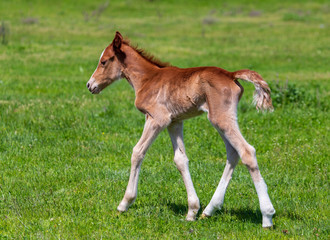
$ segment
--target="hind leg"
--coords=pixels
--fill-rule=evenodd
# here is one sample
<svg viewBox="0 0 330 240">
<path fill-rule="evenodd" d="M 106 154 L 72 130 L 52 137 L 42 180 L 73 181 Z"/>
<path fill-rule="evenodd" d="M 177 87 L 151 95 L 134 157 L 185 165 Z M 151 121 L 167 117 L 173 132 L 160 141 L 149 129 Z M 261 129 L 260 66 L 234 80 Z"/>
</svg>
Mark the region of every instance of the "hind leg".
<svg viewBox="0 0 330 240">
<path fill-rule="evenodd" d="M 209 118 L 212 124 L 216 127 L 219 132 L 223 133 L 225 137 L 228 141 L 236 150 L 241 159 L 243 164 L 247 166 L 254 183 L 258 195 L 260 206 L 261 212 L 263 217 L 262 224 L 263 227 L 270 227 L 273 225 L 272 221 L 272 217 L 275 212 L 275 210 L 270 200 L 269 196 L 267 192 L 267 186 L 260 173 L 257 162 L 255 148 L 249 145 L 246 141 L 240 132 L 236 119 L 236 114 L 229 111 L 217 115 L 213 115 L 209 113 Z"/>
<path fill-rule="evenodd" d="M 224 200 L 225 193 L 228 185 L 232 177 L 232 174 L 238 162 L 239 158 L 239 156 L 237 152 L 223 135 L 222 133 L 221 135 L 225 143 L 227 155 L 227 160 L 225 168 L 223 174 L 216 190 L 210 202 L 203 212 L 202 218 L 203 217 L 205 217 L 212 216 L 214 212 L 222 207 Z"/>
</svg>

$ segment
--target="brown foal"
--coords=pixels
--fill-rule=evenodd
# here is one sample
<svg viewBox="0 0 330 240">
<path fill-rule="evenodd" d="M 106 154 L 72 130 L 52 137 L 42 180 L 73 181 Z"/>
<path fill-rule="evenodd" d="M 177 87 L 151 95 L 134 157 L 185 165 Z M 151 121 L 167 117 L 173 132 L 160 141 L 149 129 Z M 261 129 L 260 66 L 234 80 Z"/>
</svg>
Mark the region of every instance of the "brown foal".
<svg viewBox="0 0 330 240">
<path fill-rule="evenodd" d="M 125 212 L 135 200 L 137 195 L 139 173 L 142 161 L 149 147 L 161 131 L 167 127 L 171 139 L 174 151 L 174 161 L 183 178 L 184 183 L 186 187 L 188 200 L 188 213 L 186 219 L 192 221 L 201 207 L 189 172 L 188 161 L 185 151 L 183 136 L 183 120 L 202 114 L 203 112 L 207 112 L 209 120 L 218 131 L 225 143 L 227 154 L 227 162 L 219 184 L 210 202 L 203 212 L 202 217 L 211 216 L 216 210 L 221 208 L 224 200 L 225 192 L 240 157 L 247 167 L 253 180 L 259 199 L 260 207 L 263 218 L 262 223 L 263 228 L 273 226 L 272 217 L 275 211 L 267 192 L 267 187 L 260 173 L 257 162 L 255 149 L 248 144 L 240 132 L 237 122 L 237 105 L 243 93 L 243 88 L 237 80 L 241 79 L 253 83 L 256 89 L 254 96 L 254 100 L 257 109 L 266 110 L 273 110 L 270 94 L 270 90 L 267 84 L 258 73 L 248 70 L 240 70 L 233 73 L 217 67 L 200 67 L 183 69 L 159 62 L 139 49 L 131 46 L 128 41 L 124 40 L 120 33 L 116 32 L 114 40 L 102 53 L 97 67 L 87 84 L 88 90 L 94 94 L 98 94 L 106 87 L 116 80 L 126 78 L 135 91 L 136 96 L 135 105 L 145 116 L 146 121 L 141 138 L 133 149 L 131 160 L 131 170 L 128 185 L 123 199 L 117 209 L 121 212 Z"/>
</svg>

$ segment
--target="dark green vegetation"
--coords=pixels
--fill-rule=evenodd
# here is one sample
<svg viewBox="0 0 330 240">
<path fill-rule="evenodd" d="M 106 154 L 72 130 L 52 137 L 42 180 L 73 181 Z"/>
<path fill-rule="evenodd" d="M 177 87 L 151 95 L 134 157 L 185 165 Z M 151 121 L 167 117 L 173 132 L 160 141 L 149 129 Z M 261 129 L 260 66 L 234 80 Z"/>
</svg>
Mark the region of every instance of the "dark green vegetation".
<svg viewBox="0 0 330 240">
<path fill-rule="evenodd" d="M 325 1 L 184 1 L 113 1 L 106 2 L 86 1 L 34 1 L 2 0 L 0 6 L 0 239 L 138 239 L 222 239 L 329 238 L 329 135 L 329 25 L 329 4 Z M 117 82 L 96 96 L 90 94 L 85 85 L 96 66 L 100 53 L 111 41 L 116 30 L 161 59 L 181 67 L 215 65 L 231 71 L 248 68 L 259 72 L 272 87 L 275 110 L 272 114 L 258 113 L 251 104 L 253 89 L 252 84 L 244 84 L 245 92 L 238 113 L 240 128 L 247 141 L 256 148 L 259 166 L 268 186 L 270 196 L 277 211 L 274 220 L 276 227 L 272 230 L 262 230 L 258 199 L 246 166 L 238 165 L 228 189 L 223 208 L 211 218 L 194 222 L 184 221 L 187 210 L 186 194 L 183 182 L 172 160 L 173 154 L 167 132 L 161 134 L 150 149 L 142 166 L 138 198 L 127 213 L 120 215 L 115 210 L 123 196 L 128 179 L 131 150 L 142 132 L 144 116 L 134 108 L 134 92 L 125 80 Z M 185 138 L 192 176 L 203 210 L 210 200 L 220 179 L 225 163 L 225 148 L 220 137 L 203 116 L 185 122 Z"/>
</svg>

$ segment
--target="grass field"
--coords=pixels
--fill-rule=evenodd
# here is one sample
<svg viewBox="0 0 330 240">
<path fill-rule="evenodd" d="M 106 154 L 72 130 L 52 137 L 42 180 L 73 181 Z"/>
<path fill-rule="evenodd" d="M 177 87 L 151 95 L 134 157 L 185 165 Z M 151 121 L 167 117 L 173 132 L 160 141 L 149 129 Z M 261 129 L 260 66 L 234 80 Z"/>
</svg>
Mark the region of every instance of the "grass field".
<svg viewBox="0 0 330 240">
<path fill-rule="evenodd" d="M 0 239 L 287 239 L 329 239 L 329 150 L 330 30 L 330 6 L 328 1 L 260 1 L 255 0 L 207 1 L 146 1 L 81 1 L 1 0 L 0 8 Z M 246 90 L 239 106 L 238 115 L 241 130 L 247 141 L 256 148 L 259 165 L 276 211 L 274 219 L 275 229 L 262 230 L 258 199 L 250 176 L 244 164 L 238 165 L 228 188 L 223 208 L 211 218 L 192 222 L 184 221 L 187 210 L 186 192 L 181 177 L 174 164 L 170 139 L 167 132 L 162 132 L 146 155 L 140 176 L 138 197 L 134 205 L 125 214 L 118 214 L 116 208 L 124 194 L 129 175 L 131 150 L 142 133 L 144 117 L 134 106 L 134 92 L 125 80 L 118 81 L 97 96 L 90 94 L 85 85 L 96 66 L 100 53 L 112 40 L 116 30 L 161 59 L 180 67 L 205 66 L 218 66 L 231 71 L 247 68 L 258 71 L 271 86 L 275 111 L 271 113 L 258 113 L 252 105 L 253 85 L 242 83 Z M 185 140 L 192 178 L 203 210 L 211 199 L 224 169 L 226 157 L 224 143 L 204 115 L 185 122 Z"/>
</svg>

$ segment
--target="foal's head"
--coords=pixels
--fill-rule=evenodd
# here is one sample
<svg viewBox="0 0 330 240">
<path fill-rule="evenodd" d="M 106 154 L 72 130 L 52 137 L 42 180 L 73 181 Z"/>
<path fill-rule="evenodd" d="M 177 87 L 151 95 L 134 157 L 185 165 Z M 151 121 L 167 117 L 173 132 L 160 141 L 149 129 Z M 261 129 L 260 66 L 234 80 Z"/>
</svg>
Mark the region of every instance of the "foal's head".
<svg viewBox="0 0 330 240">
<path fill-rule="evenodd" d="M 90 79 L 87 83 L 87 87 L 91 93 L 96 94 L 100 93 L 103 89 L 115 81 L 123 77 L 123 61 L 125 57 L 125 53 L 121 50 L 121 46 L 123 42 L 123 36 L 117 31 L 115 37 L 113 41 L 103 52 L 100 57 L 100 59 L 97 67 Z"/>
</svg>

